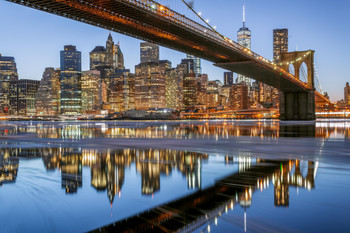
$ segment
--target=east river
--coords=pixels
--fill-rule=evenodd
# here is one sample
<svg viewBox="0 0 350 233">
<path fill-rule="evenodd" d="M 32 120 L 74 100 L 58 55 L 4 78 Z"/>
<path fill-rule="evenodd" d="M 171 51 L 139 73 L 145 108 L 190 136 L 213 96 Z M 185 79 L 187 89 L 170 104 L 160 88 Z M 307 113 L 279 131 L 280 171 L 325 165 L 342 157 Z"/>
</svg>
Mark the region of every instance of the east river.
<svg viewBox="0 0 350 233">
<path fill-rule="evenodd" d="M 335 119 L 312 122 L 281 122 L 273 120 L 211 121 L 118 121 L 30 122 L 0 121 L 0 232 L 163 232 L 350 232 L 350 204 L 349 200 L 350 182 L 350 120 Z"/>
</svg>

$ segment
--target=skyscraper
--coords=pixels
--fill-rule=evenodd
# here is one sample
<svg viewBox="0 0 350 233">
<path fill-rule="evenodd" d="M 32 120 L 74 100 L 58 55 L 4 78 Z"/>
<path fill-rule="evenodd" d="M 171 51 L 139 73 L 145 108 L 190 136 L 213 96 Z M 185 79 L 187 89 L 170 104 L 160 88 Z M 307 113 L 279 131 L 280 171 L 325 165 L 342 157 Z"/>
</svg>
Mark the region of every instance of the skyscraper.
<svg viewBox="0 0 350 233">
<path fill-rule="evenodd" d="M 120 47 L 119 41 L 115 46 L 115 44 L 111 35 L 111 33 L 110 32 L 106 42 L 106 47 L 102 46 L 96 46 L 90 53 L 90 70 L 96 70 L 113 69 L 111 70 L 118 69 L 124 69 L 124 57 Z"/>
<path fill-rule="evenodd" d="M 10 81 L 14 81 L 18 80 L 18 76 L 17 71 L 15 60 L 13 57 L 8 57 L 2 56 L 0 53 L 0 114 L 3 113 L 8 113 L 9 107 L 9 89 Z"/>
<path fill-rule="evenodd" d="M 61 71 L 60 78 L 61 100 L 61 114 L 66 115 L 76 115 L 81 113 L 82 104 L 81 87 L 81 52 L 76 50 L 76 46 L 71 45 L 64 46 L 64 50 L 60 52 L 60 61 L 61 59 L 60 65 Z"/>
<path fill-rule="evenodd" d="M 201 64 L 201 59 L 198 57 L 196 57 L 192 55 L 187 54 L 186 59 L 192 59 L 194 61 L 194 65 L 193 70 L 197 77 L 202 73 Z"/>
<path fill-rule="evenodd" d="M 100 72 L 96 70 L 90 70 L 88 71 L 83 71 L 82 74 L 81 78 L 82 100 L 82 113 L 85 114 L 90 114 L 95 113 L 99 110 L 101 109 L 101 103 L 102 105 L 101 96 L 101 81 Z"/>
<path fill-rule="evenodd" d="M 279 62 L 281 53 L 286 52 L 288 52 L 288 29 L 274 29 L 273 32 L 273 58 L 274 62 Z"/>
<path fill-rule="evenodd" d="M 350 89 L 349 82 L 347 82 L 345 87 L 344 90 L 344 98 L 345 104 L 346 106 L 350 106 Z"/>
<path fill-rule="evenodd" d="M 141 63 L 146 62 L 159 62 L 159 46 L 148 42 L 141 42 L 140 45 L 140 59 Z"/>
<path fill-rule="evenodd" d="M 182 108 L 183 96 L 183 90 L 182 92 L 183 86 L 183 76 L 181 72 L 177 69 L 173 68 L 175 69 L 170 69 L 166 70 L 165 76 L 166 78 L 165 84 L 166 90 L 166 106 L 167 108 L 176 109 L 180 109 Z"/>
<path fill-rule="evenodd" d="M 36 97 L 36 115 L 52 116 L 59 115 L 60 111 L 60 69 L 56 70 L 53 68 L 45 68 L 38 90 Z"/>
<path fill-rule="evenodd" d="M 90 70 L 100 70 L 101 68 L 105 68 L 106 64 L 106 50 L 104 46 L 96 46 L 90 53 Z"/>
<path fill-rule="evenodd" d="M 20 80 L 12 81 L 10 83 L 10 113 L 14 115 L 28 116 L 32 116 L 36 115 L 36 107 L 35 109 L 36 96 L 40 81 L 34 80 L 29 80 L 24 79 Z"/>
<path fill-rule="evenodd" d="M 134 90 L 134 80 L 135 78 L 133 74 L 131 74 L 129 69 L 118 69 L 115 73 L 111 75 L 110 88 L 109 86 L 110 92 L 109 104 L 110 102 L 111 110 L 114 112 L 121 112 L 133 109 L 135 107 Z"/>
<path fill-rule="evenodd" d="M 233 72 L 224 72 L 224 85 L 233 85 Z"/>
<path fill-rule="evenodd" d="M 230 101 L 231 109 L 236 110 L 240 110 L 247 109 L 248 107 L 248 87 L 244 84 L 234 84 L 236 85 L 232 85 L 230 93 Z"/>
<path fill-rule="evenodd" d="M 195 106 L 195 105 L 197 102 L 196 90 L 197 88 L 197 82 L 196 77 L 194 73 L 189 73 L 191 74 L 185 74 L 183 78 L 183 107 L 186 108 Z"/>
<path fill-rule="evenodd" d="M 243 6 L 243 27 L 240 28 L 237 33 L 237 43 L 249 49 L 251 49 L 251 31 L 245 25 L 245 6 Z M 247 84 L 249 87 L 251 84 L 251 79 L 247 77 L 240 74 L 238 74 L 237 79 L 237 83 L 241 83 L 243 82 Z"/>
<path fill-rule="evenodd" d="M 138 109 L 161 108 L 165 108 L 165 73 L 161 72 L 161 67 L 159 63 L 151 62 L 143 62 L 135 66 L 135 108 Z"/>
</svg>

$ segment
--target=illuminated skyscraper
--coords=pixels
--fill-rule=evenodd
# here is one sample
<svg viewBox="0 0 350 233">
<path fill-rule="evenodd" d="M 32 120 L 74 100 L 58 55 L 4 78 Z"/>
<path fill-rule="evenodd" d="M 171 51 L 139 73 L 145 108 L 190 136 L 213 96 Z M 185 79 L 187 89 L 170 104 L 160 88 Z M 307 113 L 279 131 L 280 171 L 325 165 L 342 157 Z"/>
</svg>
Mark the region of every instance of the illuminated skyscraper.
<svg viewBox="0 0 350 233">
<path fill-rule="evenodd" d="M 195 106 L 195 105 L 197 102 L 197 98 L 196 94 L 197 84 L 196 75 L 193 73 L 189 73 L 191 74 L 185 74 L 183 80 L 183 107 L 186 108 Z"/>
<path fill-rule="evenodd" d="M 181 72 L 177 69 L 170 69 L 166 71 L 165 75 L 166 79 L 165 83 L 166 89 L 166 106 L 167 108 L 176 109 L 180 109 L 182 108 L 183 96 L 183 76 Z"/>
<path fill-rule="evenodd" d="M 135 97 L 134 99 L 135 91 L 134 93 L 135 88 L 134 86 L 135 82 L 135 78 L 133 74 L 131 74 L 129 69 L 118 69 L 115 73 L 111 75 L 110 80 L 111 78 L 110 85 L 110 96 L 109 101 L 111 108 L 112 112 L 121 112 L 133 109 L 135 108 Z"/>
<path fill-rule="evenodd" d="M 96 46 L 90 53 L 90 70 L 100 70 L 100 69 L 105 67 L 106 65 L 106 50 L 104 46 Z"/>
<path fill-rule="evenodd" d="M 100 71 L 94 70 L 90 70 L 88 71 L 84 71 L 83 70 L 81 79 L 82 97 L 82 113 L 87 114 L 99 113 L 95 111 L 97 111 L 101 109 L 101 103 L 102 105 L 101 96 L 101 82 Z"/>
<path fill-rule="evenodd" d="M 53 68 L 45 68 L 38 90 L 36 97 L 36 115 L 52 116 L 59 115 L 60 111 L 60 69 L 56 70 Z"/>
<path fill-rule="evenodd" d="M 286 52 L 288 52 L 288 29 L 274 29 L 273 32 L 273 58 L 274 62 L 279 62 L 281 53 Z"/>
<path fill-rule="evenodd" d="M 201 59 L 192 55 L 188 55 L 188 53 L 186 59 L 192 59 L 194 61 L 194 65 L 193 70 L 197 77 L 202 73 L 201 64 Z"/>
<path fill-rule="evenodd" d="M 14 115 L 28 116 L 32 116 L 36 115 L 36 107 L 35 109 L 36 96 L 40 81 L 34 80 L 30 80 L 22 79 L 24 80 L 11 81 L 10 84 L 10 113 Z"/>
<path fill-rule="evenodd" d="M 165 73 L 162 73 L 160 63 L 148 62 L 144 62 L 135 66 L 135 108 L 138 109 L 161 108 L 165 108 Z"/>
<path fill-rule="evenodd" d="M 140 45 L 140 61 L 141 63 L 146 62 L 155 62 L 155 63 L 159 62 L 159 46 L 148 42 L 141 42 Z"/>
<path fill-rule="evenodd" d="M 230 101 L 231 109 L 236 110 L 240 110 L 247 109 L 248 107 L 248 87 L 245 85 L 247 84 L 235 84 L 231 86 L 230 97 Z"/>
<path fill-rule="evenodd" d="M 345 87 L 344 90 L 344 98 L 345 104 L 346 106 L 350 106 L 350 89 L 349 82 L 347 82 Z"/>
<path fill-rule="evenodd" d="M 76 47 L 71 45 L 64 46 L 64 50 L 60 52 L 61 64 L 60 63 L 61 71 L 60 77 L 61 99 L 61 114 L 66 115 L 76 115 L 81 113 L 82 103 L 81 94 L 81 52 L 76 50 Z"/>
<path fill-rule="evenodd" d="M 106 47 L 102 46 L 96 46 L 90 53 L 90 70 L 101 70 L 99 71 L 106 69 L 124 69 L 124 57 L 120 47 L 119 41 L 115 46 L 115 44 L 112 37 L 110 32 L 106 42 Z"/>
<path fill-rule="evenodd" d="M 18 80 L 18 76 L 17 71 L 15 60 L 13 57 L 8 57 L 2 56 L 0 53 L 0 114 L 3 113 L 7 114 L 9 109 L 9 89 L 10 81 L 14 81 Z"/>
<path fill-rule="evenodd" d="M 243 6 L 243 27 L 240 28 L 237 33 L 237 43 L 249 49 L 251 49 L 251 31 L 245 25 L 245 6 Z M 241 83 L 243 82 L 247 84 L 249 87 L 251 84 L 251 79 L 247 77 L 240 74 L 238 74 L 237 79 L 237 83 Z"/>
</svg>

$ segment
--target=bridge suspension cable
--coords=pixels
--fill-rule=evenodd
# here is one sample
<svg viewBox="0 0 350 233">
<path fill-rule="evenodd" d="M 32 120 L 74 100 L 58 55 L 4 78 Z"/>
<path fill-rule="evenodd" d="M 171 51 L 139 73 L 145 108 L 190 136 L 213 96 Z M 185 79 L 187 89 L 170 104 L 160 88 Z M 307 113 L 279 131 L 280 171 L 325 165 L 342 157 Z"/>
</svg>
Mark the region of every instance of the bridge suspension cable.
<svg viewBox="0 0 350 233">
<path fill-rule="evenodd" d="M 322 88 L 321 84 L 319 80 L 318 75 L 315 64 L 314 65 L 314 73 L 316 78 L 317 84 L 317 85 L 319 88 L 321 94 L 324 95 L 325 94 Z"/>
</svg>

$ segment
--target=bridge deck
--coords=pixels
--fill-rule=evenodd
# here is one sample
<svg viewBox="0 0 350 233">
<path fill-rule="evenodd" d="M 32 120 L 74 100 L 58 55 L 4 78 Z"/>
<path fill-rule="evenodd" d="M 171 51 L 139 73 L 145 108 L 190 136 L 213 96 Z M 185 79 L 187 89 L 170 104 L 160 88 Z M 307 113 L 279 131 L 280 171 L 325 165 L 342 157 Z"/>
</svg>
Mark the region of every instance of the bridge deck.
<svg viewBox="0 0 350 233">
<path fill-rule="evenodd" d="M 251 65 L 244 68 L 228 67 L 238 73 L 246 74 L 253 79 L 260 80 L 274 87 L 283 89 L 284 88 L 306 91 L 310 89 L 308 86 L 288 73 L 282 70 L 261 56 L 226 38 L 221 36 L 212 30 L 189 19 L 173 11 L 150 0 L 99 0 L 99 1 L 87 0 L 7 0 L 12 2 L 89 24 L 128 35 L 133 37 L 152 42 L 208 60 L 219 64 L 251 61 Z M 262 78 L 258 70 L 267 73 L 270 79 Z"/>
</svg>

